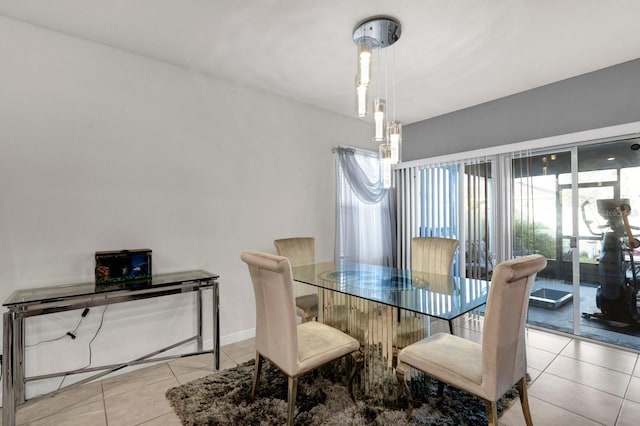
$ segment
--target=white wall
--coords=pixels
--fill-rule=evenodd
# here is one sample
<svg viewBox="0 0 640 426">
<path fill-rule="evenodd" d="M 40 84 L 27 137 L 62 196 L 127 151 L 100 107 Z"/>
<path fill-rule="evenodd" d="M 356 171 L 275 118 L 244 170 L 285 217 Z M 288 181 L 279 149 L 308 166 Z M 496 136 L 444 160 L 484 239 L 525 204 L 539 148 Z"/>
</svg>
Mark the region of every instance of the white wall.
<svg viewBox="0 0 640 426">
<path fill-rule="evenodd" d="M 332 259 L 334 235 L 334 159 L 330 147 L 370 140 L 368 124 L 318 110 L 149 59 L 0 17 L 0 268 L 0 300 L 5 300 L 14 290 L 93 280 L 94 251 L 146 247 L 153 249 L 154 273 L 201 268 L 220 274 L 221 335 L 224 343 L 252 334 L 255 323 L 253 295 L 247 269 L 238 256 L 243 248 L 275 252 L 272 239 L 298 235 L 316 236 L 318 260 Z M 178 340 L 193 332 L 192 295 L 109 306 L 104 324 L 93 346 L 92 365 L 132 358 Z M 94 308 L 81 326 L 78 339 L 45 343 L 29 350 L 27 370 L 38 374 L 54 368 L 80 368 L 89 362 L 88 342 L 99 325 L 102 308 Z M 80 311 L 28 320 L 28 344 L 65 334 L 79 322 Z M 57 386 L 60 380 L 33 389 L 32 394 Z"/>
</svg>

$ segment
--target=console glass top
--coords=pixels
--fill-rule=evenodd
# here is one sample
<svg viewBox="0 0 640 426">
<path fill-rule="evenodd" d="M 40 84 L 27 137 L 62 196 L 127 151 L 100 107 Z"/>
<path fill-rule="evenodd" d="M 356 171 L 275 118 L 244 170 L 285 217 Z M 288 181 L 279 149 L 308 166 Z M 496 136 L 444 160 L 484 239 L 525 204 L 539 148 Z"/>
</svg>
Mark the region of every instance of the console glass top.
<svg viewBox="0 0 640 426">
<path fill-rule="evenodd" d="M 219 276 L 203 270 L 194 270 L 190 271 L 160 274 L 154 274 L 150 280 L 139 280 L 97 285 L 93 282 L 74 284 L 51 286 L 37 288 L 23 289 L 14 291 L 9 298 L 4 301 L 3 306 L 11 307 L 18 305 L 34 303 L 43 303 L 71 297 L 89 296 L 119 291 L 131 291 L 147 289 L 159 289 L 184 282 L 217 279 Z"/>
</svg>

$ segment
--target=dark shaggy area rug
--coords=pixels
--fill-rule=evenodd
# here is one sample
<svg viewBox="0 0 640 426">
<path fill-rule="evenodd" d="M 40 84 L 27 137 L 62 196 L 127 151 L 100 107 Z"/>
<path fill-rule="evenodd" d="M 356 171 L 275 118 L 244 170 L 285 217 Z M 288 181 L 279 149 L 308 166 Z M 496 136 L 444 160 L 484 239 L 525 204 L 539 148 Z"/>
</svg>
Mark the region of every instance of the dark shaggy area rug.
<svg viewBox="0 0 640 426">
<path fill-rule="evenodd" d="M 447 385 L 443 397 L 437 398 L 437 381 L 421 375 L 410 381 L 410 387 L 416 404 L 411 421 L 406 420 L 407 402 L 405 396 L 398 396 L 399 389 L 396 381 L 391 377 L 387 385 L 392 389 L 391 396 L 375 398 L 356 392 L 356 403 L 350 399 L 345 381 L 344 361 L 321 368 L 317 373 L 312 372 L 299 377 L 295 425 L 406 425 L 411 424 L 434 425 L 487 425 L 487 420 L 484 401 Z M 184 425 L 281 425 L 286 423 L 287 403 L 287 377 L 266 360 L 263 365 L 258 396 L 254 402 L 250 401 L 254 363 L 251 361 L 168 390 L 166 396 Z M 499 415 L 519 394 L 513 389 L 498 402 Z"/>
</svg>

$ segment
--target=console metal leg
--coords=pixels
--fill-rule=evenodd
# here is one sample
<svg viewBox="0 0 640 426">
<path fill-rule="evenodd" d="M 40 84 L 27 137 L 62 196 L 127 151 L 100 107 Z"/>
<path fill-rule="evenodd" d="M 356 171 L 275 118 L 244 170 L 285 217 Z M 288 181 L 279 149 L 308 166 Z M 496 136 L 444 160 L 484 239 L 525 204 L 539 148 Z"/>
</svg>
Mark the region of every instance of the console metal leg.
<svg viewBox="0 0 640 426">
<path fill-rule="evenodd" d="M 196 304 L 197 326 L 197 351 L 202 353 L 203 347 L 203 332 L 202 334 L 203 327 L 203 323 L 202 319 L 203 319 L 202 311 L 203 307 L 202 300 L 202 289 L 198 289 L 196 297 Z"/>
<path fill-rule="evenodd" d="M 213 302 L 212 306 L 213 318 L 212 328 L 213 332 L 213 344 L 215 363 L 215 370 L 219 370 L 220 366 L 220 340 L 219 317 L 219 288 L 217 280 L 213 285 L 212 290 L 213 295 L 212 296 Z"/>
<path fill-rule="evenodd" d="M 2 424 L 6 426 L 15 426 L 15 421 L 16 400 L 14 392 L 14 373 L 13 366 L 14 362 L 13 349 L 13 312 L 7 312 L 3 314 L 3 361 L 2 365 L 3 381 L 3 407 Z"/>
<path fill-rule="evenodd" d="M 13 329 L 12 337 L 13 343 L 13 361 L 12 365 L 14 381 L 13 386 L 14 386 L 15 404 L 15 410 L 26 401 L 26 391 L 24 353 L 25 349 L 24 340 L 24 316 L 19 312 L 14 312 L 12 317 Z"/>
</svg>

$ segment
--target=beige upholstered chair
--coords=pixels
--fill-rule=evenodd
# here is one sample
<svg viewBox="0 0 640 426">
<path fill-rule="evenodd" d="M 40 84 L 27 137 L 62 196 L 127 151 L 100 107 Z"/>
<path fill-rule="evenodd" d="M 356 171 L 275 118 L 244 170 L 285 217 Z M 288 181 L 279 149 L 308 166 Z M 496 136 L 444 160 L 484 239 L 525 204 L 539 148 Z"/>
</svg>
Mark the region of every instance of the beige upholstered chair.
<svg viewBox="0 0 640 426">
<path fill-rule="evenodd" d="M 274 245 L 277 251 L 278 255 L 287 257 L 292 266 L 306 265 L 315 263 L 315 239 L 311 237 L 297 237 L 293 238 L 278 239 L 274 240 Z M 312 294 L 298 295 L 295 299 L 297 315 L 301 317 L 303 322 L 306 322 L 315 319 L 318 315 L 318 294 Z"/>
<path fill-rule="evenodd" d="M 432 274 L 451 275 L 454 256 L 459 244 L 457 239 L 434 237 L 413 237 L 411 244 L 411 270 L 426 272 Z"/>
<path fill-rule="evenodd" d="M 439 333 L 412 344 L 402 350 L 398 356 L 397 377 L 409 399 L 408 417 L 413 410 L 413 401 L 406 382 L 407 367 L 415 368 L 439 380 L 483 398 L 486 402 L 489 425 L 498 425 L 496 401 L 513 385 L 517 384 L 523 411 L 527 425 L 532 425 L 526 389 L 526 374 L 527 370 L 525 340 L 525 324 L 530 291 L 536 276 L 546 265 L 546 259 L 541 255 L 531 255 L 500 263 L 495 269 L 490 287 L 484 322 L 482 345 L 448 333 Z"/>
<path fill-rule="evenodd" d="M 290 262 L 286 257 L 252 251 L 242 251 L 241 258 L 248 266 L 253 285 L 256 304 L 256 335 L 255 339 L 256 355 L 252 399 L 256 398 L 262 361 L 263 356 L 267 358 L 288 376 L 288 424 L 293 425 L 298 377 L 304 373 L 351 353 L 357 352 L 356 364 L 349 380 L 349 390 L 352 397 L 352 380 L 357 368 L 361 365 L 362 359 L 359 342 L 345 333 L 320 322 L 312 321 L 297 325 L 293 293 L 293 283 Z"/>
<path fill-rule="evenodd" d="M 416 278 L 418 283 L 421 281 L 428 282 L 430 291 L 446 294 L 452 292 L 452 282 L 450 278 L 452 271 L 453 259 L 459 243 L 457 239 L 434 237 L 414 237 L 411 241 L 411 264 L 412 276 Z M 398 315 L 403 317 L 400 321 L 396 335 L 394 348 L 398 350 L 418 340 L 426 335 L 426 319 L 420 315 L 408 313 Z M 451 319 L 448 326 L 453 335 L 453 325 Z"/>
</svg>

